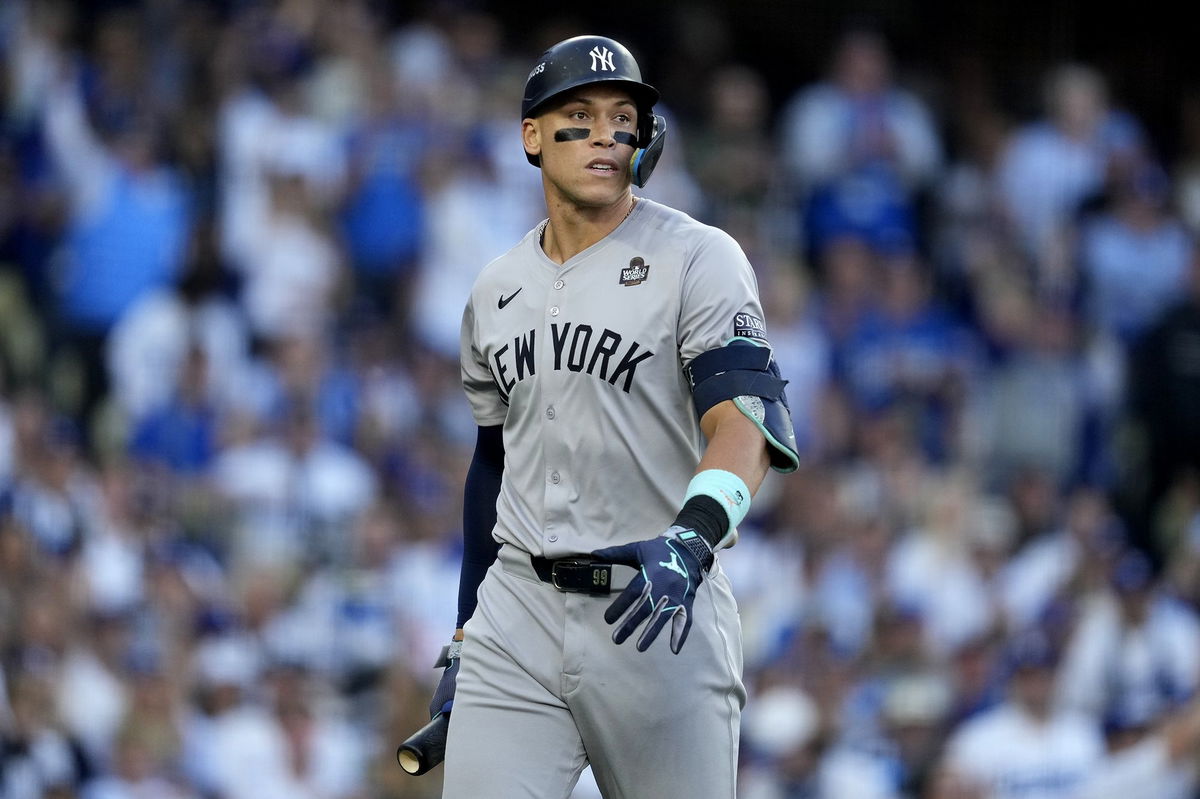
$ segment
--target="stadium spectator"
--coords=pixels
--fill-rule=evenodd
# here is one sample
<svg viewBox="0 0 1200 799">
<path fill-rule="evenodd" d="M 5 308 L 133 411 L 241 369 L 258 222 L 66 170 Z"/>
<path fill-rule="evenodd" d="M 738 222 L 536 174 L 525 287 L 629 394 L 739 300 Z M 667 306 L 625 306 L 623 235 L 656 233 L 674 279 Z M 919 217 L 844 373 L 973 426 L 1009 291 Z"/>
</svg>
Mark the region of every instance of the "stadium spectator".
<svg viewBox="0 0 1200 799">
<path fill-rule="evenodd" d="M 1067 643 L 1062 670 L 1062 700 L 1071 707 L 1101 719 L 1107 712 L 1128 718 L 1155 718 L 1172 711 L 1197 692 L 1200 682 L 1200 620 L 1195 611 L 1162 591 L 1161 579 L 1146 554 L 1129 549 L 1116 562 L 1110 573 L 1110 590 L 1097 592 L 1082 602 L 1072 635 Z"/>
<path fill-rule="evenodd" d="M 307 669 L 284 663 L 274 665 L 268 678 L 274 715 L 284 739 L 283 761 L 276 766 L 280 769 L 277 797 L 306 796 L 323 799 L 354 799 L 363 796 L 365 752 L 360 734 L 348 723 L 336 695 L 325 695 L 320 689 L 321 685 Z"/>
<path fill-rule="evenodd" d="M 403 328 L 426 223 L 426 196 L 422 184 L 422 171 L 427 153 L 431 150 L 435 133 L 429 124 L 411 110 L 412 101 L 404 96 L 391 71 L 382 64 L 374 64 L 366 76 L 365 111 L 351 124 L 346 141 L 348 169 L 347 196 L 339 212 L 339 224 L 354 274 L 357 307 L 382 316 Z"/>
<path fill-rule="evenodd" d="M 4 724 L 0 726 L 0 789 L 12 799 L 70 798 L 93 773 L 82 752 L 79 742 L 64 731 L 57 722 L 52 696 L 54 688 L 51 674 L 47 672 L 19 671 L 11 673 L 5 685 L 9 699 L 9 712 Z"/>
<path fill-rule="evenodd" d="M 211 474 L 218 496 L 226 501 L 234 514 L 230 521 L 231 555 L 234 564 L 270 565 L 278 569 L 296 568 L 305 563 L 340 557 L 345 544 L 343 537 L 357 515 L 369 507 L 378 490 L 378 480 L 363 459 L 354 450 L 329 438 L 320 428 L 313 410 L 301 401 L 285 407 L 277 425 L 246 442 L 224 449 L 214 462 Z"/>
<path fill-rule="evenodd" d="M 784 684 L 765 688 L 759 694 L 764 701 L 748 711 L 743 722 L 741 758 L 743 765 L 740 771 L 738 795 L 746 799 L 799 799 L 822 796 L 821 762 L 827 744 L 823 741 L 827 734 L 816 703 L 800 688 Z"/>
<path fill-rule="evenodd" d="M 818 410 L 832 378 L 832 359 L 830 342 L 817 317 L 819 305 L 812 279 L 800 269 L 789 264 L 773 271 L 770 281 L 774 288 L 771 294 L 763 298 L 766 314 L 774 320 L 771 337 L 775 345 L 781 371 L 789 375 L 788 391 L 789 407 L 795 421 L 797 446 L 803 457 L 815 457 L 822 429 Z"/>
<path fill-rule="evenodd" d="M 1084 206 L 1102 199 L 1111 175 L 1118 175 L 1143 158 L 1147 144 L 1141 124 L 1130 114 L 1113 107 L 1105 77 L 1093 67 L 1076 63 L 1064 63 L 1051 68 L 1044 78 L 1040 116 L 1017 127 L 1004 145 L 995 179 L 1016 240 L 1033 267 L 1032 275 L 1038 292 L 1061 298 L 1075 289 L 1075 275 L 1070 240 Z"/>
<path fill-rule="evenodd" d="M 938 294 L 966 319 L 978 312 L 973 292 L 986 294 L 981 282 L 1015 271 L 1009 263 L 1019 261 L 1019 247 L 1013 242 L 995 177 L 1012 122 L 1000 107 L 996 89 L 999 75 L 994 74 L 987 61 L 976 54 L 961 55 L 947 78 L 949 98 L 941 103 L 946 115 L 948 163 L 933 187 L 928 219 L 928 254 L 934 266 Z"/>
<path fill-rule="evenodd" d="M 872 768 L 882 789 L 879 796 L 916 797 L 927 795 L 948 727 L 947 722 L 951 699 L 951 686 L 941 672 L 918 670 L 896 676 L 888 686 L 881 703 L 878 732 L 858 745 L 865 756 L 864 766 Z"/>
<path fill-rule="evenodd" d="M 536 221 L 537 207 L 529 200 L 529 180 L 538 177 L 524 170 L 515 173 L 526 179 L 509 177 L 521 165 L 511 162 L 512 152 L 502 148 L 501 142 L 512 143 L 508 135 L 490 124 L 481 124 L 460 134 L 465 137 L 459 148 L 434 150 L 426 167 L 427 182 L 426 226 L 422 235 L 418 276 L 408 313 L 414 341 L 450 362 L 456 363 L 461 319 L 460 298 L 465 295 L 481 267 L 507 250 L 510 242 L 519 239 Z M 517 114 L 505 108 L 505 119 Z M 463 230 L 472 230 L 472 236 L 462 236 Z M 519 108 L 517 101 L 509 108 Z"/>
<path fill-rule="evenodd" d="M 933 478 L 925 489 L 930 498 L 921 503 L 928 516 L 900 534 L 889 554 L 886 585 L 893 601 L 917 609 L 925 621 L 927 650 L 941 659 L 991 631 L 1001 622 L 998 565 L 1008 562 L 1015 529 L 1011 511 L 995 500 L 982 496 L 966 475 L 951 475 L 941 479 Z"/>
<path fill-rule="evenodd" d="M 112 768 L 116 735 L 130 706 L 131 696 L 128 681 L 131 646 L 134 630 L 134 617 L 126 610 L 97 609 L 82 614 L 87 627 L 86 633 L 74 634 L 61 653 L 55 684 L 56 715 L 66 731 L 79 742 L 87 759 L 98 768 L 108 770 Z"/>
<path fill-rule="evenodd" d="M 838 533 L 828 550 L 822 553 L 814 579 L 812 599 L 815 613 L 830 636 L 834 650 L 850 654 L 861 654 L 870 641 L 876 625 L 876 611 L 882 606 L 883 580 L 889 543 L 893 534 L 891 527 L 893 521 L 885 514 L 879 482 L 876 475 L 864 473 L 837 484 Z"/>
<path fill-rule="evenodd" d="M 952 688 L 951 705 L 946 714 L 947 731 L 956 729 L 969 719 L 1000 704 L 1005 699 L 1005 689 L 1002 658 L 1003 643 L 1008 639 L 995 629 L 965 643 L 947 657 L 948 681 Z"/>
<path fill-rule="evenodd" d="M 158 743 L 150 730 L 128 723 L 118 731 L 116 736 L 113 766 L 102 775 L 84 785 L 80 793 L 81 799 L 138 799 L 151 796 L 163 799 L 198 799 L 196 792 L 177 784 L 168 778 L 167 764 L 158 758 Z"/>
<path fill-rule="evenodd" d="M 849 362 L 849 353 L 854 342 L 878 310 L 880 302 L 879 282 L 880 260 L 877 250 L 862 235 L 842 234 L 831 240 L 818 252 L 812 265 L 814 274 L 813 293 L 808 313 L 816 327 L 815 332 L 825 341 L 829 385 L 831 392 L 827 397 L 831 410 L 837 410 L 836 403 L 844 401 L 850 405 L 845 410 L 855 418 L 862 413 L 862 406 L 853 402 L 852 382 L 854 365 Z M 830 427 L 829 420 L 824 419 L 818 424 L 822 427 Z"/>
<path fill-rule="evenodd" d="M 64 185 L 70 216 L 62 241 L 61 273 L 54 282 L 57 292 L 51 328 L 58 353 L 75 360 L 84 378 L 79 402 L 71 407 L 87 422 L 109 390 L 103 355 L 105 336 L 128 307 L 148 291 L 170 284 L 182 267 L 189 222 L 188 195 L 178 172 L 164 160 L 161 122 L 150 109 L 134 107 L 108 121 L 110 127 L 98 131 L 92 126 L 80 75 L 68 73 L 48 87 L 43 114 L 44 132 L 57 173 Z M 118 25 L 120 49 L 137 48 L 137 42 L 125 40 L 124 29 Z"/>
<path fill-rule="evenodd" d="M 303 84 L 312 60 L 311 26 L 316 23 L 315 4 L 297 4 L 293 15 L 284 8 L 237 15 L 222 28 L 212 78 L 222 93 L 214 122 L 219 170 L 217 192 L 220 251 L 234 270 L 250 275 L 261 269 L 253 255 L 269 245 L 262 241 L 264 227 L 273 214 L 298 227 L 294 234 L 301 235 L 316 217 L 329 210 L 343 190 L 346 172 L 345 155 L 336 127 L 314 115 L 306 100 Z M 288 182 L 293 190 L 283 196 Z"/>
<path fill-rule="evenodd" d="M 333 327 L 344 280 L 344 259 L 324 221 L 308 184 L 303 163 L 297 163 L 293 152 L 283 150 L 272 154 L 262 165 L 266 197 L 266 207 L 251 231 L 246 232 L 235 261 L 242 271 L 242 299 L 253 335 L 264 347 L 286 336 L 324 335 L 324 329 Z"/>
<path fill-rule="evenodd" d="M 1089 319 L 1099 331 L 1118 337 L 1127 348 L 1170 306 L 1185 288 L 1188 269 L 1194 255 L 1194 240 L 1168 206 L 1170 187 L 1165 172 L 1156 164 L 1144 164 L 1111 179 L 1109 210 L 1083 221 L 1079 245 L 1080 263 Z"/>
<path fill-rule="evenodd" d="M 772 224 L 770 206 L 774 200 L 773 193 L 778 190 L 778 163 L 770 127 L 769 91 L 764 76 L 746 64 L 731 64 L 719 68 L 712 77 L 705 118 L 687 135 L 687 165 L 703 197 L 703 206 L 697 218 L 725 229 L 752 231 Z"/>
<path fill-rule="evenodd" d="M 195 697 L 184 720 L 182 739 L 184 771 L 189 781 L 205 795 L 215 794 L 248 799 L 252 796 L 269 796 L 276 787 L 283 760 L 283 736 L 257 689 L 263 666 L 261 648 L 249 637 L 232 630 L 203 636 L 189 653 L 188 674 Z"/>
<path fill-rule="evenodd" d="M 1085 783 L 1078 794 L 1078 799 L 1126 799 L 1132 796 L 1145 795 L 1163 799 L 1187 799 L 1194 796 L 1199 786 L 1197 754 L 1200 749 L 1200 700 L 1194 699 L 1174 712 L 1161 714 L 1114 711 L 1106 716 L 1105 727 L 1108 750 L 1105 762 Z"/>
<path fill-rule="evenodd" d="M 208 376 L 212 371 L 204 350 L 194 347 L 185 354 L 175 393 L 164 403 L 132 421 L 129 439 L 129 451 L 138 461 L 160 467 L 173 474 L 199 475 L 208 469 L 217 453 L 218 412 L 207 391 Z"/>
<path fill-rule="evenodd" d="M 1057 488 L 1090 477 L 1087 438 L 1099 410 L 1087 366 L 1080 356 L 1081 338 L 1080 320 L 1070 308 L 1058 302 L 1037 301 L 1026 288 L 1012 287 L 1012 292 L 988 300 L 997 304 L 996 313 L 1013 315 L 989 331 L 1005 338 L 991 340 L 993 362 L 969 388 L 966 440 L 979 448 L 977 453 L 986 485 L 1003 485 L 1019 473 L 1032 469 L 1044 471 Z"/>
<path fill-rule="evenodd" d="M 782 109 L 779 136 L 782 158 L 803 216 L 806 247 L 819 252 L 828 240 L 842 233 L 858 233 L 876 246 L 918 244 L 917 199 L 938 173 L 943 159 L 941 137 L 930 109 L 920 97 L 899 85 L 893 70 L 891 48 L 883 33 L 865 26 L 853 26 L 836 40 L 827 77 L 799 90 Z"/>
<path fill-rule="evenodd" d="M 1011 799 L 1036 796 L 1040 799 L 1070 799 L 1102 761 L 1104 748 L 1099 724 L 1079 715 L 1056 709 L 1054 691 L 1058 654 L 1043 632 L 1035 630 L 1017 637 L 1006 654 L 1010 673 L 1008 698 L 1001 704 L 967 720 L 951 733 L 932 795 L 937 799 L 955 799 L 964 795 L 986 799 Z"/>
<path fill-rule="evenodd" d="M 1065 496 L 1061 519 L 1027 537 L 1002 569 L 999 579 L 1005 626 L 1012 631 L 1045 622 L 1057 605 L 1073 605 L 1093 591 L 1106 587 L 1114 556 L 1124 544 L 1122 529 L 1105 493 L 1082 485 Z"/>
<path fill-rule="evenodd" d="M 17 410 L 18 442 L 21 467 L 11 487 L 12 513 L 25 529 L 40 552 L 67 560 L 81 547 L 99 503 L 99 492 L 95 477 L 84 455 L 78 426 L 70 417 L 46 412 L 44 395 L 33 392 L 21 396 Z"/>
<path fill-rule="evenodd" d="M 879 298 L 877 307 L 865 317 L 849 339 L 842 354 L 847 366 L 846 380 L 857 405 L 867 413 L 891 407 L 904 417 L 927 456 L 935 462 L 945 462 L 960 448 L 954 437 L 961 427 L 959 422 L 966 383 L 974 369 L 975 350 L 971 336 L 940 301 L 932 297 L 930 268 L 915 251 L 904 249 L 883 254 L 877 273 Z"/>
<path fill-rule="evenodd" d="M 182 273 L 172 283 L 144 294 L 121 315 L 108 335 L 106 358 L 115 400 L 125 418 L 136 422 L 174 400 L 193 349 L 206 363 L 199 396 L 223 405 L 234 403 L 244 387 L 250 347 L 250 334 L 243 309 L 232 296 L 232 277 L 220 258 L 214 220 L 207 217 L 198 219 L 192 232 Z"/>
<path fill-rule="evenodd" d="M 339 341 L 331 336 L 310 331 L 284 334 L 252 360 L 250 378 L 242 388 L 243 394 L 237 401 L 237 406 L 264 422 L 280 419 L 293 405 L 304 405 L 310 410 L 322 435 L 349 447 L 355 442 L 360 423 L 360 389 L 358 380 L 343 356 Z"/>
</svg>

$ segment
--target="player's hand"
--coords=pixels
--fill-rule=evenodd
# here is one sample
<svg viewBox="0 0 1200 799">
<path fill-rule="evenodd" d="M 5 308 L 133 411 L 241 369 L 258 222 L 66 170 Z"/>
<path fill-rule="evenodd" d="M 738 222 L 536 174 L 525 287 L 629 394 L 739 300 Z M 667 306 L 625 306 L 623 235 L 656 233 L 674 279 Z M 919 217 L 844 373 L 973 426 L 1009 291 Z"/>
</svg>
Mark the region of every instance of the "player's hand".
<svg viewBox="0 0 1200 799">
<path fill-rule="evenodd" d="M 701 535 L 690 529 L 674 526 L 654 539 L 600 549 L 591 554 L 597 560 L 626 565 L 638 569 L 638 573 L 605 611 L 605 621 L 610 624 L 619 623 L 612 636 L 615 643 L 621 644 L 645 621 L 646 625 L 636 644 L 638 651 L 646 651 L 667 623 L 671 623 L 670 647 L 673 653 L 678 654 L 686 639 L 692 623 L 692 606 L 697 589 L 714 561 L 713 550 Z"/>
<path fill-rule="evenodd" d="M 444 667 L 442 675 L 429 706 L 430 717 L 434 718 L 441 713 L 449 713 L 452 709 L 460 660 L 461 641 L 454 641 L 443 650 L 441 658 L 435 666 Z"/>
</svg>

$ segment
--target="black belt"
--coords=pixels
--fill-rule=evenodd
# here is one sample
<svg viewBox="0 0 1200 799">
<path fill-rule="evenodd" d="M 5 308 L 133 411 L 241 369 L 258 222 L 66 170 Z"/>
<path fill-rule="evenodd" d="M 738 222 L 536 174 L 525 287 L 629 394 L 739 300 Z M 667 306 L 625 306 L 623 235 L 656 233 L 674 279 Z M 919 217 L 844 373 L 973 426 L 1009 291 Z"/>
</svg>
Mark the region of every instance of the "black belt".
<svg viewBox="0 0 1200 799">
<path fill-rule="evenodd" d="M 594 595 L 608 595 L 612 589 L 612 580 L 613 564 L 582 558 L 572 558 L 550 559 L 538 556 L 530 556 L 531 565 L 539 578 L 561 592 L 584 593 Z"/>
</svg>

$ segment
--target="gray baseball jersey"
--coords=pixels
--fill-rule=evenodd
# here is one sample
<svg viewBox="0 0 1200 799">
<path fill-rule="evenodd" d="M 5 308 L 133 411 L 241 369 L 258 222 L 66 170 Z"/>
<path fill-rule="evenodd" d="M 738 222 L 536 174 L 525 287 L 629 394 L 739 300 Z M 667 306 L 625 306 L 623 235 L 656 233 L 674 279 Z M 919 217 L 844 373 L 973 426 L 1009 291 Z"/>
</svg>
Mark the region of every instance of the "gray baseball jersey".
<svg viewBox="0 0 1200 799">
<path fill-rule="evenodd" d="M 628 218 L 605 238 L 560 266 L 540 248 L 541 226 L 530 232 L 515 248 L 486 266 L 476 281 L 463 318 L 461 349 L 463 383 L 477 422 L 484 426 L 503 424 L 506 461 L 497 508 L 496 538 L 532 554 L 559 557 L 644 538 L 665 529 L 677 512 L 701 454 L 702 438 L 683 367 L 698 354 L 722 346 L 735 336 L 763 339 L 765 334 L 755 275 L 740 247 L 728 234 L 651 200 L 639 199 Z"/>
<path fill-rule="evenodd" d="M 643 198 L 613 233 L 560 266 L 543 254 L 540 227 L 480 273 L 465 311 L 462 330 L 462 375 L 477 423 L 503 426 L 505 458 L 494 536 L 504 545 L 478 590 L 478 607 L 467 623 L 446 752 L 444 799 L 564 799 L 588 762 L 607 799 L 734 797 L 740 714 L 744 701 L 740 626 L 730 584 L 717 562 L 696 591 L 693 631 L 678 656 L 663 642 L 645 652 L 613 643 L 603 612 L 613 597 L 559 592 L 537 577 L 529 556 L 561 557 L 656 536 L 673 521 L 701 456 L 702 438 L 684 367 L 691 359 L 736 337 L 765 337 L 755 276 L 739 245 L 725 233 Z M 617 566 L 614 589 L 624 588 L 634 569 Z"/>
</svg>

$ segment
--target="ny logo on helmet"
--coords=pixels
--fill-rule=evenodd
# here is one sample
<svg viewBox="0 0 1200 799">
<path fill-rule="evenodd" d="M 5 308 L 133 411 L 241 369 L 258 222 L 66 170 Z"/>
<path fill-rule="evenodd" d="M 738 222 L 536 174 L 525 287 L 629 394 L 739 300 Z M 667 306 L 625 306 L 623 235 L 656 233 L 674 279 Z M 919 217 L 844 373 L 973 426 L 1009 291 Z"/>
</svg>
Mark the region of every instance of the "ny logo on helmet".
<svg viewBox="0 0 1200 799">
<path fill-rule="evenodd" d="M 591 71 L 615 71 L 615 66 L 613 60 L 613 52 L 605 46 L 598 45 L 593 47 L 589 54 L 591 57 Z"/>
</svg>

